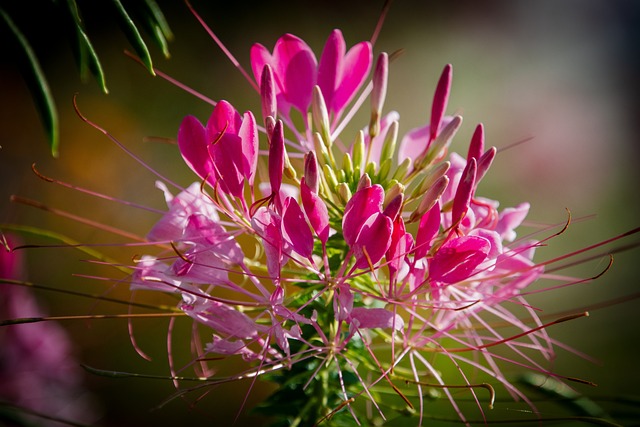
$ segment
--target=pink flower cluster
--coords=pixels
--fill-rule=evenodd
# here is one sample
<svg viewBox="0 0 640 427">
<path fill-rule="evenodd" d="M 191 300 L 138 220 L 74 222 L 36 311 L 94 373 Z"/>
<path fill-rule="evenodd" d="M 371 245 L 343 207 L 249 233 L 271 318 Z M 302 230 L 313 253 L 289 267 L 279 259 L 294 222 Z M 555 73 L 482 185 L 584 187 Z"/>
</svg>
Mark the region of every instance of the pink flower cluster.
<svg viewBox="0 0 640 427">
<path fill-rule="evenodd" d="M 477 189 L 495 157 L 496 147 L 486 148 L 483 127 L 478 124 L 465 157 L 447 151 L 462 122 L 461 116 L 446 116 L 453 69 L 447 64 L 435 88 L 430 121 L 399 138 L 399 114 L 394 111 L 383 114 L 389 66 L 387 53 L 380 54 L 374 67 L 371 43 L 360 42 L 348 50 L 340 30 L 330 34 L 319 61 L 305 42 L 289 33 L 278 39 L 272 52 L 258 43 L 251 50 L 251 66 L 262 100 L 262 124 L 251 111 L 240 114 L 231 103 L 219 100 L 205 124 L 190 115 L 183 120 L 177 136 L 180 153 L 199 180 L 175 196 L 159 181 L 169 209 L 147 236 L 165 249 L 164 253 L 143 257 L 135 268 L 131 288 L 176 294 L 179 309 L 208 331 L 211 339 L 197 352 L 201 356 L 240 356 L 249 363 L 234 378 L 248 378 L 267 372 L 282 372 L 312 360 L 322 361 L 309 369 L 300 386 L 304 391 L 326 371 L 335 374 L 337 395 L 316 416 L 329 416 L 334 408 L 346 406 L 357 420 L 356 397 L 370 401 L 384 418 L 386 412 L 373 389 L 389 387 L 408 407 L 418 406 L 423 415 L 423 389 L 432 388 L 443 392 L 464 421 L 450 387 L 465 387 L 483 409 L 477 388 L 465 369 L 490 379 L 515 398 L 527 398 L 501 371 L 500 364 L 509 363 L 548 373 L 541 360 L 553 359 L 553 344 L 534 311 L 519 293 L 543 274 L 543 267 L 531 260 L 538 242 L 516 238 L 516 230 L 528 214 L 528 203 L 499 210 L 499 202 L 477 195 Z M 341 135 L 353 115 L 344 111 L 363 109 L 368 95 L 372 118 L 350 139 Z M 343 380 L 345 371 L 358 377 L 356 386 Z M 496 322 L 510 326 L 510 335 L 504 336 Z M 506 351 L 493 352 L 498 345 Z"/>
</svg>

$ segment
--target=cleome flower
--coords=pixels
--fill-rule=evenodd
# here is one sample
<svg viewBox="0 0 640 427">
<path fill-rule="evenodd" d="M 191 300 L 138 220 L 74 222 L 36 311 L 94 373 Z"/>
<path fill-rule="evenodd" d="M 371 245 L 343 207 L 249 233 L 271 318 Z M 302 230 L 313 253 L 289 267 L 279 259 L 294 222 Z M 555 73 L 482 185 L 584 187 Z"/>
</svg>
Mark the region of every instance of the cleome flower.
<svg viewBox="0 0 640 427">
<path fill-rule="evenodd" d="M 446 65 L 435 87 L 431 115 L 426 125 L 399 136 L 399 112 L 383 113 L 390 59 L 384 52 L 378 58 L 368 87 L 362 89 L 372 67 L 372 45 L 360 41 L 347 52 L 341 31 L 333 30 L 318 61 L 306 42 L 289 33 L 279 38 L 272 52 L 259 43 L 250 50 L 251 66 L 262 103 L 263 136 L 251 111 L 240 115 L 228 100 L 217 102 L 205 126 L 193 116 L 185 117 L 178 132 L 178 146 L 183 158 L 200 180 L 173 198 L 159 182 L 170 208 L 149 234 L 149 239 L 171 244 L 174 253 L 140 259 L 131 287 L 178 294 L 177 307 L 211 335 L 199 352 L 201 361 L 214 357 L 240 357 L 249 365 L 228 377 L 210 377 L 210 384 L 236 379 L 260 377 L 288 385 L 261 405 L 270 415 L 275 411 L 292 425 L 315 425 L 330 418 L 366 423 L 390 418 L 396 412 L 415 417 L 418 425 L 429 415 L 424 398 L 426 391 L 444 395 L 464 423 L 468 417 L 455 398 L 465 388 L 482 415 L 501 391 L 528 402 L 533 411 L 536 405 L 502 371 L 509 364 L 563 380 L 547 366 L 554 357 L 554 340 L 546 333 L 546 326 L 521 294 L 531 284 L 544 276 L 544 266 L 532 259 L 539 241 L 518 238 L 517 229 L 528 215 L 528 203 L 499 210 L 499 202 L 476 194 L 497 153 L 496 147 L 485 148 L 484 126 L 477 124 L 466 157 L 448 151 L 463 117 L 445 115 L 452 83 L 452 65 Z M 351 116 L 341 119 L 346 108 L 360 109 L 368 92 L 371 100 L 371 120 L 347 142 L 341 134 Z M 254 185 L 260 167 L 267 171 L 261 197 Z M 292 108 L 302 115 L 302 128 L 291 120 Z M 488 398 L 478 395 L 481 387 L 489 392 Z"/>
<path fill-rule="evenodd" d="M 175 396 L 185 397 L 231 381 L 272 381 L 280 387 L 254 410 L 275 418 L 275 425 L 381 425 L 397 418 L 412 425 L 422 425 L 435 416 L 431 401 L 442 398 L 457 421 L 470 426 L 474 420 L 490 421 L 489 410 L 498 396 L 524 402 L 532 413 L 537 413 L 536 403 L 525 393 L 511 371 L 531 372 L 560 383 L 581 381 L 552 371 L 556 347 L 566 348 L 548 335 L 548 326 L 588 314 L 580 313 L 547 322 L 526 298 L 532 284 L 543 278 L 562 279 L 560 286 L 591 280 L 548 275 L 545 266 L 609 243 L 625 234 L 549 262 L 535 261 L 535 251 L 565 229 L 549 236 L 520 231 L 531 206 L 526 202 L 507 207 L 479 193 L 479 185 L 496 158 L 498 150 L 486 142 L 483 124 L 477 124 L 465 155 L 449 151 L 464 118 L 447 114 L 454 67 L 445 65 L 439 78 L 433 78 L 434 98 L 421 101 L 432 109 L 423 126 L 400 133 L 400 112 L 385 107 L 391 55 L 381 52 L 374 61 L 372 41 L 360 41 L 348 49 L 341 30 L 332 30 L 319 56 L 299 37 L 285 33 L 270 50 L 257 42 L 248 53 L 252 75 L 241 70 L 259 97 L 261 112 L 240 112 L 231 100 L 211 101 L 212 110 L 206 121 L 187 114 L 177 130 L 177 154 L 194 173 L 191 184 L 183 187 L 158 174 L 156 185 L 167 205 L 142 241 L 134 244 L 145 251 L 128 266 L 110 263 L 126 273 L 133 301 L 143 292 L 164 293 L 174 300 L 169 315 L 193 321 L 192 360 L 178 367 L 169 350 L 170 378 L 178 389 Z M 183 372 L 192 369 L 199 385 L 185 386 Z M 370 112 L 365 123 L 352 123 L 358 111 Z M 238 362 L 218 367 L 221 358 Z M 171 346 L 174 319 L 167 340 Z M 106 135 L 111 135 L 80 116 Z"/>
</svg>

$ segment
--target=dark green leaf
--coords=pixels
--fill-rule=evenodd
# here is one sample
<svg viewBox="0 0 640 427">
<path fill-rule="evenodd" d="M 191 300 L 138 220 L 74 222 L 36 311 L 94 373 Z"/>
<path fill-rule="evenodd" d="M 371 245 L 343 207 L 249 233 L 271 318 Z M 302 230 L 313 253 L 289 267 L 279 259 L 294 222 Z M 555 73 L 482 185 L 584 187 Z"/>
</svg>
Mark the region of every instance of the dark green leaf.
<svg viewBox="0 0 640 427">
<path fill-rule="evenodd" d="M 149 51 L 136 26 L 122 4 L 119 0 L 112 0 L 117 10 L 124 33 L 143 63 L 145 65 L 152 75 L 155 75 L 153 68 L 152 60 Z"/>
<path fill-rule="evenodd" d="M 156 0 L 145 0 L 145 5 L 147 6 L 148 10 L 154 21 L 160 29 L 165 39 L 169 41 L 173 40 L 173 34 L 161 10 L 155 1 Z"/>
<path fill-rule="evenodd" d="M 108 91 L 103 70 L 97 54 L 84 29 L 78 8 L 75 0 L 66 0 L 67 9 L 75 27 L 75 36 L 77 43 L 78 61 L 80 69 L 81 78 L 86 79 L 86 70 L 89 69 L 96 79 L 102 91 L 106 94 Z"/>
<path fill-rule="evenodd" d="M 143 13 L 151 34 L 162 50 L 163 54 L 166 58 L 170 57 L 168 46 L 168 41 L 173 40 L 173 34 L 160 8 L 154 0 L 145 0 L 144 3 L 146 9 Z"/>
<path fill-rule="evenodd" d="M 162 51 L 165 58 L 170 58 L 170 53 L 168 47 L 168 43 L 161 28 L 157 24 L 153 24 L 152 33 L 155 37 L 154 38 L 160 47 Z"/>
<path fill-rule="evenodd" d="M 55 105 L 48 83 L 37 58 L 33 50 L 27 40 L 7 13 L 1 8 L 0 13 L 5 23 L 19 44 L 25 57 L 27 64 L 23 73 L 26 82 L 29 87 L 36 102 L 36 105 L 47 134 L 51 151 L 54 157 L 58 157 L 59 139 L 59 128 L 57 112 Z"/>
</svg>

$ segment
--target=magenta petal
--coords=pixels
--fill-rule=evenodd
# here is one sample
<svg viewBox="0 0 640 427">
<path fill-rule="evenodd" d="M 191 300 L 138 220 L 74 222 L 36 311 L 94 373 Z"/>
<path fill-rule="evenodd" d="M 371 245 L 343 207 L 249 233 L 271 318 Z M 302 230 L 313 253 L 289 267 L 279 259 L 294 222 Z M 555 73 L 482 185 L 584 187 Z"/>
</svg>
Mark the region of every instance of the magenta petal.
<svg viewBox="0 0 640 427">
<path fill-rule="evenodd" d="M 430 126 L 426 124 L 426 126 L 415 128 L 407 132 L 402 139 L 398 149 L 398 162 L 401 163 L 407 158 L 414 160 L 428 148 L 430 131 Z"/>
<path fill-rule="evenodd" d="M 392 220 L 387 216 L 381 213 L 373 213 L 362 225 L 358 234 L 354 242 L 351 246 L 356 258 L 355 268 L 365 269 L 381 260 L 389 248 L 391 243 L 391 237 L 393 226 Z"/>
<path fill-rule="evenodd" d="M 357 327 L 369 329 L 376 328 L 402 330 L 404 326 L 404 321 L 399 315 L 395 315 L 391 312 L 383 308 L 374 308 L 354 307 L 351 312 L 351 321 L 355 320 L 358 322 Z"/>
<path fill-rule="evenodd" d="M 333 300 L 333 306 L 336 320 L 340 321 L 347 320 L 349 317 L 353 308 L 354 296 L 348 284 L 343 284 L 338 286 L 336 290 L 336 294 Z"/>
<path fill-rule="evenodd" d="M 208 142 L 213 142 L 223 130 L 225 135 L 231 134 L 232 135 L 237 135 L 239 129 L 242 121 L 242 118 L 232 105 L 228 101 L 222 100 L 216 104 L 207 123 L 207 129 L 209 136 L 214 138 Z"/>
<path fill-rule="evenodd" d="M 489 230 L 481 228 L 476 228 L 467 235 L 472 236 L 476 236 L 484 238 L 489 242 L 489 249 L 487 252 L 487 258 L 490 260 L 495 260 L 499 255 L 503 253 L 503 249 L 502 240 L 499 234 L 493 230 Z"/>
<path fill-rule="evenodd" d="M 476 179 L 476 171 L 477 167 L 475 158 L 471 158 L 464 169 L 454 197 L 452 209 L 452 225 L 457 226 L 466 213 L 475 190 Z"/>
<path fill-rule="evenodd" d="M 365 80 L 371 69 L 373 59 L 372 48 L 370 42 L 361 42 L 351 48 L 345 57 L 341 67 L 341 79 L 335 93 L 332 104 L 327 101 L 328 108 L 338 116 L 353 98 Z"/>
<path fill-rule="evenodd" d="M 206 352 L 226 355 L 242 355 L 243 359 L 249 361 L 256 359 L 258 355 L 246 346 L 248 345 L 243 340 L 229 340 L 223 339 L 214 334 L 212 342 L 206 345 L 205 350 Z"/>
<path fill-rule="evenodd" d="M 244 255 L 242 250 L 236 239 L 232 236 L 219 224 L 207 216 L 202 214 L 194 214 L 189 217 L 188 222 L 183 235 L 182 241 L 189 242 L 199 246 L 199 250 L 209 252 L 226 261 L 237 264 L 241 263 L 244 259 Z"/>
<path fill-rule="evenodd" d="M 429 263 L 429 274 L 431 279 L 438 282 L 447 283 L 454 283 L 467 279 L 473 272 L 477 266 L 485 260 L 490 249 L 490 244 L 488 240 L 484 238 L 475 236 L 464 236 L 449 240 L 439 249 Z"/>
<path fill-rule="evenodd" d="M 324 47 L 319 63 L 318 70 L 317 83 L 321 90 L 328 110 L 332 112 L 332 107 L 334 100 L 334 95 L 338 87 L 341 76 L 343 58 L 345 54 L 346 48 L 344 39 L 340 30 L 337 29 L 332 31 Z"/>
<path fill-rule="evenodd" d="M 290 34 L 284 34 L 276 43 L 273 55 L 274 63 L 272 64 L 274 73 L 281 84 L 283 94 L 287 102 L 293 105 L 301 112 L 306 113 L 310 104 L 312 96 L 312 90 L 316 83 L 317 77 L 317 65 L 315 56 L 307 44 L 297 37 Z"/>
<path fill-rule="evenodd" d="M 178 240 L 182 239 L 190 217 L 195 214 L 201 214 L 211 220 L 217 221 L 219 219 L 216 208 L 207 196 L 201 192 L 200 183 L 193 183 L 185 190 L 173 198 L 164 185 L 157 183 L 156 185 L 165 192 L 165 197 L 168 201 L 169 211 L 165 213 L 161 219 L 155 224 L 147 236 L 150 241 L 163 241 Z"/>
<path fill-rule="evenodd" d="M 415 245 L 415 259 L 417 260 L 425 257 L 432 246 L 432 240 L 439 230 L 441 220 L 440 203 L 438 201 L 421 219 L 418 228 Z"/>
<path fill-rule="evenodd" d="M 305 258 L 310 258 L 313 251 L 313 236 L 302 211 L 297 202 L 293 198 L 289 197 L 284 201 L 282 216 L 282 227 L 283 237 L 291 246 L 293 250 Z"/>
<path fill-rule="evenodd" d="M 209 153 L 205 127 L 193 116 L 188 116 L 183 119 L 178 132 L 178 146 L 182 156 L 187 164 L 201 179 L 205 180 L 213 187 L 215 187 L 216 181 L 216 176 L 213 165 L 213 162 Z"/>
<path fill-rule="evenodd" d="M 283 245 L 281 231 L 281 218 L 277 213 L 262 206 L 251 219 L 252 227 L 258 236 L 262 238 L 265 252 L 267 268 L 269 275 L 275 279 L 279 279 L 283 256 Z"/>
<path fill-rule="evenodd" d="M 388 250 L 385 255 L 389 270 L 392 279 L 396 273 L 400 269 L 406 257 L 406 255 L 410 250 L 413 243 L 413 238 L 411 234 L 406 232 L 405 223 L 399 215 L 393 223 L 393 227 L 390 245 Z"/>
<path fill-rule="evenodd" d="M 316 194 L 312 192 L 310 188 L 306 185 L 305 178 L 302 178 L 300 186 L 301 192 L 301 197 L 304 209 L 311 225 L 322 243 L 326 244 L 329 234 L 329 223 L 328 210 L 323 200 Z"/>
<path fill-rule="evenodd" d="M 498 223 L 495 229 L 504 240 L 509 241 L 513 241 L 516 236 L 514 229 L 518 227 L 526 217 L 530 208 L 530 204 L 525 202 L 518 205 L 518 206 L 505 209 L 500 213 Z"/>
<path fill-rule="evenodd" d="M 213 252 L 204 250 L 196 247 L 184 253 L 181 257 L 176 260 L 172 266 L 173 272 L 180 280 L 195 284 L 208 284 L 213 285 L 225 283 L 228 278 L 227 267 L 223 261 Z"/>
<path fill-rule="evenodd" d="M 220 187 L 222 191 L 229 193 L 237 197 L 243 196 L 244 180 L 242 173 L 243 148 L 241 138 L 237 135 L 242 123 L 242 119 L 232 105 L 223 100 L 219 102 L 214 109 L 207 123 L 207 136 L 210 150 L 218 176 Z"/>
<path fill-rule="evenodd" d="M 266 47 L 261 44 L 257 43 L 251 47 L 250 54 L 250 58 L 252 70 L 255 79 L 258 84 L 262 83 L 261 82 L 261 78 L 263 69 L 266 64 L 269 64 L 273 69 L 273 59 L 271 54 Z M 281 90 L 281 86 L 276 83 L 276 93 L 279 93 Z"/>
<path fill-rule="evenodd" d="M 228 336 L 242 339 L 255 338 L 258 333 L 258 325 L 247 315 L 225 304 L 212 300 L 187 294 L 183 294 L 183 298 L 185 302 L 181 304 L 180 308 L 189 316 L 201 323 L 212 328 L 216 332 L 224 334 Z"/>
<path fill-rule="evenodd" d="M 130 289 L 133 290 L 141 289 L 168 292 L 179 292 L 181 285 L 181 281 L 175 279 L 175 277 L 171 274 L 170 267 L 153 257 L 145 255 L 141 258 L 136 267 L 131 279 Z"/>
<path fill-rule="evenodd" d="M 345 207 L 343 219 L 343 235 L 347 243 L 351 246 L 355 241 L 365 221 L 371 216 L 376 213 L 380 213 L 384 199 L 384 189 L 377 184 L 372 186 L 364 188 L 356 192 L 348 202 Z"/>
</svg>

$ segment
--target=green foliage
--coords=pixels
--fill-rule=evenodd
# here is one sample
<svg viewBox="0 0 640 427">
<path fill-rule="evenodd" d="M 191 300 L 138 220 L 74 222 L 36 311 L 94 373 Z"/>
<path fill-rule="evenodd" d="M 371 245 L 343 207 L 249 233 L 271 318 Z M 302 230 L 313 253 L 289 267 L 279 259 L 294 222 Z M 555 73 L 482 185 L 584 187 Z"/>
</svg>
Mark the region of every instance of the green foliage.
<svg viewBox="0 0 640 427">
<path fill-rule="evenodd" d="M 54 157 L 58 157 L 59 145 L 59 123 L 55 103 L 47 80 L 34 49 L 24 33 L 6 10 L 0 8 L 0 24 L 10 32 L 9 43 L 17 47 L 15 61 L 29 88 L 46 132 L 51 152 Z M 139 17 L 145 31 L 160 48 L 165 57 L 169 57 L 168 42 L 172 39 L 173 35 L 161 10 L 154 0 L 134 1 L 128 6 L 130 11 L 126 9 L 120 0 L 111 0 L 117 22 L 133 48 L 151 74 L 155 74 L 153 68 L 153 63 L 147 46 L 136 23 L 131 16 Z M 97 53 L 87 33 L 80 9 L 76 0 L 53 0 L 54 7 L 58 10 L 63 18 L 58 24 L 71 35 L 70 42 L 78 64 L 81 79 L 86 80 L 89 74 L 93 75 L 102 91 L 108 93 L 104 72 Z M 30 25 L 37 26 L 37 20 L 26 20 Z M 55 20 L 55 13 L 51 19 Z"/>
</svg>

